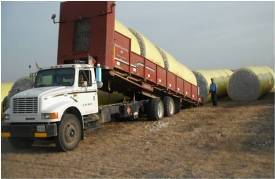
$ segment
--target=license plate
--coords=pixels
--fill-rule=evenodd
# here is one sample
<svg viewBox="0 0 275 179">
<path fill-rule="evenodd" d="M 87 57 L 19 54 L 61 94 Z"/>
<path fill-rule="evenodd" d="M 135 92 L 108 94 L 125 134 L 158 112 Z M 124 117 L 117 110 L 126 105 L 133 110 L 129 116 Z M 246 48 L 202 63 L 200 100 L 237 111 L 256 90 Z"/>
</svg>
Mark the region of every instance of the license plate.
<svg viewBox="0 0 275 179">
<path fill-rule="evenodd" d="M 37 132 L 45 132 L 45 125 L 38 125 L 37 128 Z"/>
</svg>

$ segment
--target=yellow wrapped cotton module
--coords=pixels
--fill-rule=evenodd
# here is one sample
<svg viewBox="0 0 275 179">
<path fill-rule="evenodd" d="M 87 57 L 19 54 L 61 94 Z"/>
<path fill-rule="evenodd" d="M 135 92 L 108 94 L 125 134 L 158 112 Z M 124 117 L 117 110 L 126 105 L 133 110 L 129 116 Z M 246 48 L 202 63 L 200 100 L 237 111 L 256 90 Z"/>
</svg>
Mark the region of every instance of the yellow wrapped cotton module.
<svg viewBox="0 0 275 179">
<path fill-rule="evenodd" d="M 116 31 L 126 36 L 131 39 L 131 51 L 136 53 L 142 56 L 156 64 L 164 68 L 185 80 L 194 85 L 197 86 L 197 81 L 195 76 L 191 70 L 177 60 L 170 54 L 157 46 L 142 34 L 133 29 L 128 28 L 122 24 L 122 23 L 117 20 L 115 22 L 115 31 Z"/>
<path fill-rule="evenodd" d="M 5 83 L 1 83 L 1 103 L 6 96 L 7 96 L 13 85 L 13 83 L 12 82 L 9 82 Z"/>
<path fill-rule="evenodd" d="M 274 71 L 270 68 L 266 66 L 252 66 L 248 67 L 242 68 L 234 72 L 230 78 L 229 83 L 227 87 L 228 94 L 229 96 L 232 100 L 241 101 L 249 101 L 256 100 L 262 96 L 267 93 L 273 88 L 274 84 Z"/>
<path fill-rule="evenodd" d="M 167 57 L 168 66 L 168 70 L 173 73 L 185 80 L 196 86 L 197 86 L 197 80 L 193 72 L 184 65 L 178 61 L 170 54 L 164 51 Z"/>
<path fill-rule="evenodd" d="M 115 22 L 115 31 L 116 31 L 122 34 L 131 39 L 131 50 L 136 53 L 136 54 L 141 55 L 140 48 L 138 41 L 134 34 L 131 32 L 130 31 L 130 30 L 117 20 Z"/>
<path fill-rule="evenodd" d="M 200 94 L 203 98 L 203 102 L 205 103 L 209 101 L 210 99 L 209 90 L 211 82 L 211 78 L 213 78 L 217 86 L 217 96 L 219 97 L 227 95 L 226 88 L 230 77 L 233 72 L 231 70 L 227 69 L 217 69 L 215 70 L 200 70 L 194 71 L 194 73 L 196 77 L 198 83 Z"/>
<path fill-rule="evenodd" d="M 160 51 L 159 50 L 152 42 L 143 35 L 140 33 L 134 30 L 135 29 L 129 29 L 135 36 L 138 41 L 141 53 L 141 55 L 145 57 L 145 58 L 162 67 L 165 68 L 165 66 L 163 58 Z"/>
<path fill-rule="evenodd" d="M 273 88 L 275 88 L 275 73 L 274 69 L 273 69 L 269 67 L 265 66 L 262 68 L 264 68 L 272 74 L 273 79 L 274 83 Z"/>
</svg>

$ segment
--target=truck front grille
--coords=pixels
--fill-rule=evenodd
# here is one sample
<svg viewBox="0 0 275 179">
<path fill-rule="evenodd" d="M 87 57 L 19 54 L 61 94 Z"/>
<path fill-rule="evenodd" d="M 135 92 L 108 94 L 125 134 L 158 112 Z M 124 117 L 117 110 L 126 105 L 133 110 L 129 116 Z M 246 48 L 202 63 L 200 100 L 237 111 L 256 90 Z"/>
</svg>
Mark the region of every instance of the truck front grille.
<svg viewBox="0 0 275 179">
<path fill-rule="evenodd" d="M 37 113 L 38 107 L 38 101 L 37 97 L 30 97 L 26 98 L 14 98 L 13 101 L 13 113 Z"/>
</svg>

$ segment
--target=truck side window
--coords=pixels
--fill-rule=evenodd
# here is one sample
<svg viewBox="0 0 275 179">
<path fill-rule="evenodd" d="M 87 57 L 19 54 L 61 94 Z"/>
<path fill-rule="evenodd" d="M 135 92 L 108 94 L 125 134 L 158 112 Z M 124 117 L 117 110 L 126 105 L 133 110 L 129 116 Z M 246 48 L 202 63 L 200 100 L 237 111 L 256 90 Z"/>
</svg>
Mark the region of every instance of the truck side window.
<svg viewBox="0 0 275 179">
<path fill-rule="evenodd" d="M 91 86 L 92 85 L 91 80 L 92 82 L 91 75 L 91 71 L 89 70 L 80 70 L 79 73 L 79 84 L 78 86 L 80 87 L 84 86 L 84 81 L 87 81 L 87 86 Z"/>
</svg>

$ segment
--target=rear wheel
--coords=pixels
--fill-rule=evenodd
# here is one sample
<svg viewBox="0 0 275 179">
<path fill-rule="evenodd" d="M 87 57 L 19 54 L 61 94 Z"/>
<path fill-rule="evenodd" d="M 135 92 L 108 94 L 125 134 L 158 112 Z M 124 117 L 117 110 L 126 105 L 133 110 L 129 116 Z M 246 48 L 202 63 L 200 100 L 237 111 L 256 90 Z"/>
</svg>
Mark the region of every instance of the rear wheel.
<svg viewBox="0 0 275 179">
<path fill-rule="evenodd" d="M 72 150 L 77 147 L 81 139 L 81 126 L 79 121 L 77 117 L 73 114 L 64 114 L 64 115 L 62 118 L 61 123 L 59 126 L 58 130 L 58 134 L 56 143 L 59 148 L 63 151 L 67 151 Z"/>
<path fill-rule="evenodd" d="M 151 100 L 149 104 L 148 114 L 149 118 L 154 120 L 158 120 L 162 118 L 163 118 L 164 114 L 164 107 L 163 103 L 160 98 L 155 98 Z"/>
<path fill-rule="evenodd" d="M 32 146 L 33 142 L 33 140 L 28 138 L 13 138 L 9 140 L 9 141 L 12 146 L 13 147 L 17 149 L 23 149 L 30 148 Z"/>
<path fill-rule="evenodd" d="M 173 98 L 169 97 L 170 96 L 166 96 L 163 98 L 164 108 L 164 115 L 170 117 L 168 116 L 172 116 L 175 112 L 175 104 Z"/>
</svg>

